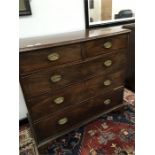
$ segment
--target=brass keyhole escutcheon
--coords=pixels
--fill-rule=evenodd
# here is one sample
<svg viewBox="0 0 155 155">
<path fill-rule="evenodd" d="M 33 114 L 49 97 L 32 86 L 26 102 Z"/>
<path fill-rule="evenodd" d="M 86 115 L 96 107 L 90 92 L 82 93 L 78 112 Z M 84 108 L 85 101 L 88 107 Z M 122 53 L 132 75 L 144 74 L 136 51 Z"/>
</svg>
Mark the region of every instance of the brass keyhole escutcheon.
<svg viewBox="0 0 155 155">
<path fill-rule="evenodd" d="M 63 125 L 67 123 L 68 122 L 68 118 L 66 117 L 63 118 L 58 121 L 59 126 L 60 125 Z"/>
<path fill-rule="evenodd" d="M 60 55 L 57 53 L 53 53 L 48 55 L 48 60 L 51 61 L 55 61 L 59 59 Z"/>
<path fill-rule="evenodd" d="M 105 42 L 104 45 L 104 47 L 108 49 L 112 47 L 112 43 L 108 41 L 109 42 Z"/>
<path fill-rule="evenodd" d="M 54 75 L 50 78 L 53 83 L 59 82 L 62 78 L 61 75 Z"/>
<path fill-rule="evenodd" d="M 104 64 L 106 67 L 110 67 L 112 64 L 112 60 L 106 60 L 104 63 Z"/>
<path fill-rule="evenodd" d="M 54 101 L 56 104 L 60 104 L 64 102 L 64 97 L 59 97 L 54 100 Z"/>
<path fill-rule="evenodd" d="M 107 86 L 111 85 L 111 80 L 106 80 L 105 82 L 104 80 L 104 85 Z"/>
<path fill-rule="evenodd" d="M 104 102 L 105 105 L 109 105 L 111 102 L 111 100 L 110 99 L 106 99 Z"/>
</svg>

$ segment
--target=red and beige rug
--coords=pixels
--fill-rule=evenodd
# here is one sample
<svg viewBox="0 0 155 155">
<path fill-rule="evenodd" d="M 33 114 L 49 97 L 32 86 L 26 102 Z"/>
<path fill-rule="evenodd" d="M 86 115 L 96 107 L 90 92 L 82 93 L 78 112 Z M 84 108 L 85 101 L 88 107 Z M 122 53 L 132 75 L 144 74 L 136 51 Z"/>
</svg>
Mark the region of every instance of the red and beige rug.
<svg viewBox="0 0 155 155">
<path fill-rule="evenodd" d="M 115 112 L 105 115 L 90 123 L 89 124 L 69 133 L 66 135 L 55 140 L 45 149 L 45 153 L 41 155 L 134 155 L 135 145 L 135 130 L 134 121 L 135 117 L 134 102 L 135 101 L 134 97 L 134 93 L 126 89 L 124 91 L 124 102 L 125 106 L 121 113 Z M 38 155 L 37 149 L 33 138 L 30 131 L 29 124 L 20 127 L 19 137 L 20 145 L 20 155 Z"/>
</svg>

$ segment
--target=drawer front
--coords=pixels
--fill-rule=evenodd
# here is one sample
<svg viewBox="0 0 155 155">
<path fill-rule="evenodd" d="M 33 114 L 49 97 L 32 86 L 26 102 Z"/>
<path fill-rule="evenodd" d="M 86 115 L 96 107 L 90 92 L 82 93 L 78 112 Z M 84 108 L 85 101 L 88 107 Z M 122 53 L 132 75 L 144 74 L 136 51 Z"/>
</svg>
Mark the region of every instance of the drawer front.
<svg viewBox="0 0 155 155">
<path fill-rule="evenodd" d="M 99 39 L 91 41 L 84 43 L 84 47 L 87 57 L 90 57 L 95 56 L 100 54 L 104 54 L 108 52 L 110 52 L 114 50 L 120 49 L 124 49 L 127 48 L 128 42 L 128 35 L 119 35 L 121 36 L 111 37 L 113 38 L 109 37 L 110 38 Z"/>
<path fill-rule="evenodd" d="M 28 98 L 40 95 L 44 93 L 57 91 L 58 90 L 63 88 L 76 82 L 82 81 L 87 78 L 101 74 L 107 74 L 116 72 L 121 69 L 125 66 L 126 59 L 124 51 L 122 51 L 118 52 L 110 53 L 100 58 L 90 61 L 86 62 L 76 65 L 74 65 L 60 69 L 54 70 L 50 69 L 46 70 L 43 72 L 39 72 L 23 78 L 21 78 L 21 81 L 24 92 Z"/>
<path fill-rule="evenodd" d="M 75 61 L 79 61 L 81 58 L 81 49 L 80 44 L 74 44 L 76 45 L 72 45 L 59 47 L 52 48 L 39 50 L 30 52 L 22 53 L 20 53 L 20 73 L 23 74 L 29 73 L 34 71 L 43 69 L 49 67 L 53 67 L 55 66 L 64 64 Z"/>
<path fill-rule="evenodd" d="M 83 104 L 75 106 L 72 106 L 65 110 L 58 113 L 53 116 L 43 120 L 41 122 L 34 124 L 33 125 L 36 135 L 38 142 L 40 142 L 50 137 L 59 136 L 57 135 L 61 134 L 69 129 L 80 126 L 84 121 L 88 121 L 89 120 L 93 117 L 98 115 L 101 114 L 107 110 L 116 106 L 122 104 L 122 99 L 123 89 L 118 89 L 120 90 L 114 91 L 109 93 L 89 100 L 90 101 L 83 102 Z"/>
<path fill-rule="evenodd" d="M 123 77 L 124 73 L 123 71 L 110 75 L 105 75 L 107 76 L 102 75 L 90 79 L 80 84 L 74 85 L 71 86 L 59 91 L 55 94 L 48 94 L 42 95 L 38 97 L 32 99 L 27 102 L 29 109 L 30 115 L 31 113 L 31 118 L 33 122 L 52 113 L 59 111 L 68 106 L 74 105 L 90 98 L 91 97 L 101 95 L 117 87 L 122 86 L 124 81 Z M 112 82 L 108 85 L 106 85 L 106 81 L 107 81 L 109 80 Z"/>
</svg>

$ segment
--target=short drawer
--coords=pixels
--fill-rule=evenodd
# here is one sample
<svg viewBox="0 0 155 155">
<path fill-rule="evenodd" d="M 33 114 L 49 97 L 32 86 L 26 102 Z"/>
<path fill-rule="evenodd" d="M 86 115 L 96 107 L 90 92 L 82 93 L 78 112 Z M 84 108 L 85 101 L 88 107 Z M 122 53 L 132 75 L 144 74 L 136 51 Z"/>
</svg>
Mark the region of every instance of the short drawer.
<svg viewBox="0 0 155 155">
<path fill-rule="evenodd" d="M 76 44 L 72 45 L 58 47 L 45 49 L 36 50 L 36 51 L 25 52 L 21 52 L 20 55 L 20 72 L 21 74 L 25 74 L 30 73 L 34 71 L 43 69 L 49 67 L 53 67 L 59 65 L 65 64 L 70 62 L 79 61 L 81 58 L 81 49 L 80 44 Z"/>
<path fill-rule="evenodd" d="M 92 41 L 85 42 L 84 45 L 84 49 L 86 53 L 87 57 L 90 57 L 98 55 L 103 54 L 116 50 L 120 49 L 124 49 L 127 48 L 128 44 L 128 35 L 124 34 L 126 35 L 122 35 L 113 37 L 109 37 L 101 39 L 97 39 Z"/>
<path fill-rule="evenodd" d="M 86 100 L 87 100 L 91 97 L 105 94 L 107 92 L 123 85 L 124 80 L 123 76 L 124 72 L 122 71 L 109 75 L 105 75 L 107 76 L 102 75 L 89 79 L 86 81 L 79 84 L 73 85 L 64 89 L 61 90 L 56 93 L 50 93 L 36 97 L 27 101 L 28 108 L 31 115 L 32 122 L 34 122 L 38 120 L 43 117 L 45 117 L 50 114 L 55 112 L 60 111 L 65 108 L 72 105 L 78 104 L 83 101 Z M 110 83 L 107 82 L 111 81 L 110 82 Z"/>
<path fill-rule="evenodd" d="M 56 70 L 50 69 L 45 70 L 41 72 L 24 77 L 21 78 L 22 87 L 27 98 L 33 97 L 49 92 L 54 92 L 65 87 L 77 82 L 79 82 L 90 77 L 96 76 L 100 74 L 108 74 L 116 72 L 121 69 L 124 68 L 126 60 L 125 52 L 123 51 L 118 51 L 120 52 L 111 53 L 107 54 L 104 56 L 94 60 L 81 63 L 77 65 L 74 65 L 62 68 Z"/>
<path fill-rule="evenodd" d="M 93 118 L 105 112 L 105 111 L 115 107 L 115 106 L 123 104 L 122 103 L 122 101 L 123 89 L 119 89 L 119 90 L 108 93 L 89 100 L 89 101 L 84 102 L 80 105 L 74 106 L 72 106 L 50 117 L 45 119 L 38 123 L 33 124 L 34 131 L 35 131 L 38 142 L 39 143 L 48 138 L 54 138 L 57 136 L 59 136 L 65 132 L 69 130 L 71 130 L 77 127 L 81 126 L 81 124 L 88 122 Z"/>
</svg>

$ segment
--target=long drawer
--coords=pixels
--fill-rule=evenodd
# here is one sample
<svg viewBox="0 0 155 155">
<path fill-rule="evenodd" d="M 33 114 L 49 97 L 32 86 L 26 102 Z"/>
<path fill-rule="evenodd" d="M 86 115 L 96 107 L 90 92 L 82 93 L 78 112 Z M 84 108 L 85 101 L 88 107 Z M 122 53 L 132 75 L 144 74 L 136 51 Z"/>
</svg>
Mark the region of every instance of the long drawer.
<svg viewBox="0 0 155 155">
<path fill-rule="evenodd" d="M 34 51 L 32 51 L 24 53 L 20 53 L 20 74 L 24 74 L 33 72 L 34 71 L 44 69 L 48 67 L 53 67 L 59 65 L 65 64 L 70 62 L 79 61 L 81 58 L 81 45 L 79 44 L 76 44 L 72 45 L 65 46 L 50 48 L 46 49 L 42 49 Z"/>
<path fill-rule="evenodd" d="M 109 75 L 102 75 L 92 78 L 91 78 L 86 81 L 79 84 L 73 85 L 64 89 L 57 91 L 59 92 L 50 93 L 31 99 L 27 102 L 29 111 L 31 115 L 31 118 L 33 122 L 38 120 L 43 117 L 45 117 L 50 114 L 61 110 L 69 106 L 77 104 L 94 96 L 102 95 L 107 92 L 116 88 L 123 85 L 124 83 L 124 76 L 123 78 L 124 72 L 122 71 Z"/>
<path fill-rule="evenodd" d="M 74 129 L 74 127 L 82 126 L 81 125 L 82 123 L 86 121 L 89 121 L 90 118 L 92 118 L 92 116 L 96 116 L 118 105 L 122 104 L 122 99 L 123 89 L 120 89 L 116 91 L 111 91 L 108 93 L 91 99 L 79 105 L 73 106 L 71 106 L 68 108 L 59 112 L 52 116 L 43 120 L 38 123 L 33 124 L 33 126 L 36 136 L 38 143 L 39 143 L 51 137 L 53 138 L 56 136 L 61 134 L 69 129 Z"/>
<path fill-rule="evenodd" d="M 126 60 L 125 52 L 126 51 L 122 50 L 120 51 L 107 54 L 99 58 L 92 60 L 76 65 L 69 66 L 64 68 L 56 69 L 58 70 L 49 69 L 45 70 L 42 72 L 35 73 L 25 77 L 21 77 L 22 88 L 23 88 L 26 97 L 28 98 L 37 96 L 45 93 L 50 92 L 56 91 L 74 83 L 82 81 L 87 78 L 101 74 L 108 74 L 113 73 L 123 68 L 125 64 Z"/>
</svg>

